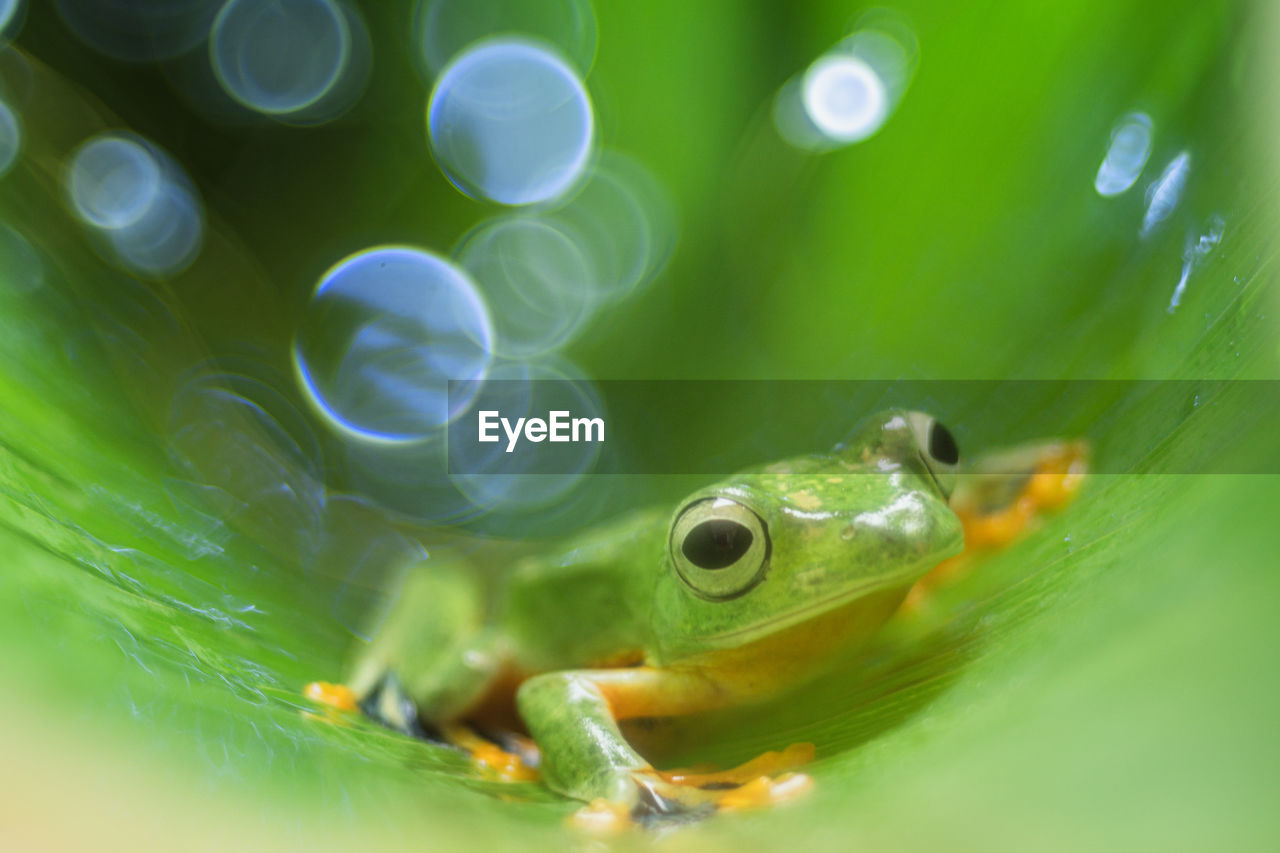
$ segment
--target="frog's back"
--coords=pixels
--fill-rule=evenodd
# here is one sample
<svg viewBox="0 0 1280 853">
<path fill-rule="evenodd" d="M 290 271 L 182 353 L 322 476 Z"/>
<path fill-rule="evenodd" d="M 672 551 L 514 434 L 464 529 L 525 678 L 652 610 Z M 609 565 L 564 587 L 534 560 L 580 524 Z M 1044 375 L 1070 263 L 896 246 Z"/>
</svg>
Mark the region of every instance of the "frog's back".
<svg viewBox="0 0 1280 853">
<path fill-rule="evenodd" d="M 543 555 L 522 559 L 508 579 L 499 620 L 508 637 L 517 667 L 531 673 L 553 669 L 621 665 L 640 660 L 647 647 L 653 586 L 663 566 L 666 510 L 653 508 L 626 515 L 616 521 L 574 537 Z"/>
</svg>

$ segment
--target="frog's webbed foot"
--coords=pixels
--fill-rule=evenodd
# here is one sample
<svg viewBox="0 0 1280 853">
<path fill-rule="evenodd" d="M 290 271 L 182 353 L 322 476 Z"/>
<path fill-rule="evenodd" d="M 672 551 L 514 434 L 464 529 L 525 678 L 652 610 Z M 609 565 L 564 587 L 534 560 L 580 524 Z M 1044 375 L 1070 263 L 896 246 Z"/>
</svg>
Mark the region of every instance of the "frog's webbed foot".
<svg viewBox="0 0 1280 853">
<path fill-rule="evenodd" d="M 979 460 L 974 472 L 962 476 L 950 503 L 965 527 L 966 553 L 979 549 L 1003 546 L 1016 539 L 1039 517 L 1062 508 L 1073 500 L 1083 483 L 1088 466 L 1089 448 L 1084 442 L 1049 442 L 1019 448 Z"/>
<path fill-rule="evenodd" d="M 541 757 L 538 749 L 531 739 L 514 732 L 481 730 L 462 723 L 453 723 L 442 727 L 442 734 L 448 743 L 468 753 L 477 769 L 485 776 L 499 781 L 510 782 L 536 781 L 540 778 L 539 767 Z"/>
<path fill-rule="evenodd" d="M 358 700 L 355 693 L 344 684 L 321 681 L 308 683 L 304 688 L 303 695 L 307 698 L 334 711 L 341 712 L 350 712 L 358 709 Z"/>
<path fill-rule="evenodd" d="M 469 755 L 477 769 L 489 778 L 512 782 L 537 780 L 540 754 L 532 740 L 524 735 L 504 730 L 482 730 L 463 723 L 449 723 L 437 726 L 423 717 L 416 703 L 403 688 L 400 680 L 394 672 L 386 672 L 360 700 L 348 686 L 314 681 L 303 690 L 306 697 L 326 706 L 333 714 L 325 719 L 337 722 L 337 713 L 358 711 L 374 722 L 407 736 L 456 749 Z"/>
<path fill-rule="evenodd" d="M 447 743 L 443 734 L 436 728 L 423 720 L 416 704 L 403 689 L 397 676 L 389 671 L 362 697 L 346 685 L 320 681 L 308 683 L 303 692 L 305 697 L 326 707 L 328 714 L 323 718 L 331 722 L 341 721 L 340 713 L 359 712 L 371 720 L 390 729 L 415 738 L 441 743 Z"/>
<path fill-rule="evenodd" d="M 781 751 L 768 752 L 736 768 L 720 771 L 697 768 L 661 771 L 646 768 L 630 773 L 639 794 L 632 805 L 600 798 L 574 813 L 570 822 L 580 829 L 599 834 L 612 834 L 634 826 L 652 830 L 663 830 L 708 818 L 720 812 L 766 807 L 801 797 L 812 788 L 812 779 L 806 774 L 795 772 L 796 768 L 813 760 L 814 746 L 808 743 L 796 743 Z"/>
<path fill-rule="evenodd" d="M 1060 510 L 1074 499 L 1083 483 L 1088 468 L 1089 448 L 1084 442 L 1050 442 L 1025 446 L 979 459 L 972 470 L 962 475 L 950 503 L 964 527 L 965 548 L 962 553 L 942 562 L 913 586 L 903 606 L 910 611 L 925 603 L 934 589 L 965 574 L 976 554 L 1010 544 L 1030 530 L 1047 514 Z"/>
<path fill-rule="evenodd" d="M 415 738 L 441 743 L 448 743 L 442 732 L 422 719 L 417 705 L 404 689 L 396 673 L 388 671 L 359 702 L 359 709 L 370 719 L 390 729 Z"/>
</svg>

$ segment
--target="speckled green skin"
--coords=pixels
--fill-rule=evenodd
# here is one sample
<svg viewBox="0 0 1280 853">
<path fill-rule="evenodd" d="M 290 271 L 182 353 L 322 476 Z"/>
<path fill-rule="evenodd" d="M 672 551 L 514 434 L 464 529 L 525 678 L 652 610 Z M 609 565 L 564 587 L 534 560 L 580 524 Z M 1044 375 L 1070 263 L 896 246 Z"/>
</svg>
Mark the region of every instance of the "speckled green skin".
<svg viewBox="0 0 1280 853">
<path fill-rule="evenodd" d="M 664 716 L 756 700 L 787 686 L 785 679 L 811 670 L 815 661 L 800 661 L 746 687 L 732 650 L 761 645 L 840 607 L 858 617 L 882 623 L 893 608 L 875 607 L 860 617 L 856 603 L 909 585 L 962 546 L 963 531 L 904 411 L 889 411 L 869 417 L 832 453 L 791 459 L 740 474 L 688 497 L 674 509 L 639 512 L 572 539 L 555 552 L 515 564 L 501 600 L 491 611 L 481 604 L 468 571 L 458 567 L 422 572 L 412 578 L 381 634 L 357 663 L 350 686 L 365 695 L 392 672 L 424 717 L 440 721 L 461 715 L 484 693 L 500 668 L 525 676 L 517 695 L 518 712 L 542 750 L 544 778 L 555 790 L 586 801 L 599 797 L 634 804 L 648 766 L 619 733 L 616 719 L 627 715 Z M 674 568 L 671 528 L 685 507 L 705 498 L 728 498 L 754 512 L 767 528 L 770 551 L 759 581 L 744 593 L 718 601 L 696 592 Z M 807 641 L 770 654 L 832 655 L 842 650 Z M 609 669 L 606 662 L 633 651 L 645 666 Z"/>
</svg>

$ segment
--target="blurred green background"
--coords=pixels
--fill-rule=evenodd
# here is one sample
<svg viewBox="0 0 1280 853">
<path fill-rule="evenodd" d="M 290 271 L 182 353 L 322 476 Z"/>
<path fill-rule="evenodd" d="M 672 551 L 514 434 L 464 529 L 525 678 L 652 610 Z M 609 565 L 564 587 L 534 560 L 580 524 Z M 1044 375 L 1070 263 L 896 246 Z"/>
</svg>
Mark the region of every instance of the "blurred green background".
<svg viewBox="0 0 1280 853">
<path fill-rule="evenodd" d="M 362 3 L 375 55 L 369 89 L 352 112 L 319 128 L 209 117 L 181 93 L 196 60 L 130 65 L 94 54 L 67 30 L 52 3 L 33 2 L 15 44 L 31 61 L 2 56 L 5 83 L 25 93 L 26 151 L 0 185 L 0 221 L 25 237 L 0 253 L 0 628 L 6 768 L 0 835 L 55 847 L 87 839 L 64 815 L 78 811 L 103 845 L 157 845 L 504 847 L 576 845 L 560 824 L 574 806 L 534 786 L 484 782 L 455 754 L 365 725 L 329 726 L 303 716 L 302 683 L 337 675 L 359 617 L 384 596 L 384 569 L 456 533 L 345 497 L 341 441 L 306 411 L 290 378 L 289 345 L 320 274 L 344 256 L 376 243 L 405 242 L 443 251 L 494 209 L 458 194 L 431 161 L 422 120 L 429 87 L 413 66 L 408 3 Z M 703 2 L 597 3 L 598 51 L 587 79 L 605 144 L 635 156 L 663 182 L 679 214 L 679 247 L 647 290 L 602 313 L 567 353 L 589 378 L 1279 379 L 1274 251 L 1276 24 L 1266 4 L 1186 2 L 898 2 L 919 38 L 919 69 L 897 112 L 869 141 L 820 156 L 795 152 L 778 138 L 769 115 L 777 88 L 838 41 L 863 7 L 839 2 Z M 685 757 L 730 761 L 798 739 L 818 743 L 817 793 L 791 808 L 710 822 L 661 839 L 669 847 L 873 849 L 1268 849 L 1280 840 L 1280 699 L 1275 475 L 1107 475 L 1094 478 L 1081 502 L 884 636 L 870 653 L 804 693 L 751 712 L 693 721 Z M 172 282 L 141 282 L 102 263 L 67 210 L 60 184 L 69 152 L 92 132 L 128 126 L 166 148 L 199 186 L 211 225 L 199 263 Z M 1107 431 L 1151 430 L 1151 454 L 1192 446 L 1206 462 L 1271 458 L 1275 427 L 1231 397 L 1148 411 Z M 1117 198 L 1100 198 L 1093 184 L 1116 120 L 1133 109 L 1151 115 L 1153 153 L 1137 186 Z M 681 493 L 689 477 L 585 481 L 574 504 L 604 513 Z M 1191 154 L 1185 193 L 1171 217 L 1143 238 L 1144 190 L 1181 151 Z M 209 361 L 271 395 L 270 418 L 190 392 Z M 707 418 L 688 433 L 751 444 L 765 428 L 794 441 L 797 424 Z M 1193 243 L 1221 218 L 1222 240 L 1190 268 L 1180 305 L 1167 311 Z M 565 526 L 554 509 L 522 526 L 531 536 Z M 174 420 L 199 429 L 175 452 Z"/>
</svg>

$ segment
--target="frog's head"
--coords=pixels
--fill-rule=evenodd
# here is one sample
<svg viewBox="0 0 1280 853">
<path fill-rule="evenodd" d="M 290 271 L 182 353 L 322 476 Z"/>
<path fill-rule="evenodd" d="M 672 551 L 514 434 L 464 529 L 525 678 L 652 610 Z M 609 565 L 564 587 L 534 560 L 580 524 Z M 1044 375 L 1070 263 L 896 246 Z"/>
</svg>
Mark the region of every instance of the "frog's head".
<svg viewBox="0 0 1280 853">
<path fill-rule="evenodd" d="M 691 495 L 677 507 L 668 530 L 666 572 L 658 590 L 655 625 L 668 652 L 676 656 L 745 644 L 807 621 L 874 594 L 907 587 L 943 559 L 961 550 L 962 527 L 948 504 L 959 454 L 952 435 L 929 415 L 893 409 L 864 419 L 831 454 L 797 458 L 754 470 Z"/>
</svg>

